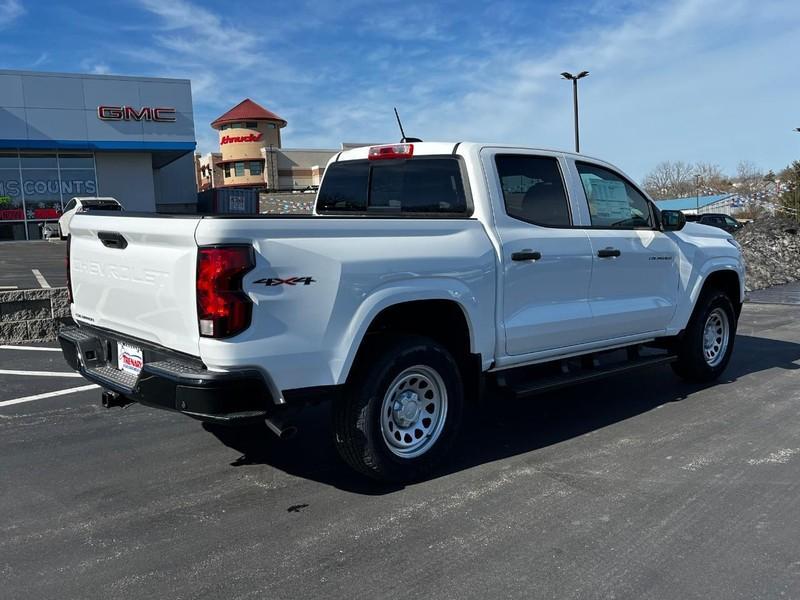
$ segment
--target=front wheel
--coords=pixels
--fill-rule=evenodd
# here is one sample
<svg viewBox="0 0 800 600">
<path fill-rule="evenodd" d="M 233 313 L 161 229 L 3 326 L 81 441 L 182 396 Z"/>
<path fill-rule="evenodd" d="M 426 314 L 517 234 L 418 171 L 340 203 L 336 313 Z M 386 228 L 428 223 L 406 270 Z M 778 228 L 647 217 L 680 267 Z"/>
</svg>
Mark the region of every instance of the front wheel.
<svg viewBox="0 0 800 600">
<path fill-rule="evenodd" d="M 460 425 L 463 408 L 463 388 L 459 368 L 449 351 L 432 339 L 415 336 L 401 336 L 370 342 L 361 353 L 362 358 L 354 368 L 343 395 L 334 405 L 333 416 L 335 444 L 342 458 L 354 469 L 375 479 L 386 481 L 405 482 L 420 479 L 431 471 L 451 446 Z"/>
<path fill-rule="evenodd" d="M 690 321 L 682 337 L 677 344 L 677 360 L 673 365 L 674 372 L 685 379 L 696 382 L 708 382 L 717 379 L 728 365 L 733 349 L 737 323 L 736 314 L 730 299 L 724 292 L 713 290 L 701 296 Z"/>
</svg>

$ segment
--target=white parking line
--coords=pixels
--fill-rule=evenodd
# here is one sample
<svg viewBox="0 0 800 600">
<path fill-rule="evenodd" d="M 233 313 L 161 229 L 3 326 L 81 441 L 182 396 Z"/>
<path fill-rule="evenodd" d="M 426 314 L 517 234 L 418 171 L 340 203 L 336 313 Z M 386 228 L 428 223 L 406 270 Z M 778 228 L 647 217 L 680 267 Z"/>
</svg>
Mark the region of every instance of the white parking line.
<svg viewBox="0 0 800 600">
<path fill-rule="evenodd" d="M 50 284 L 47 281 L 38 269 L 31 269 L 41 288 L 51 288 Z"/>
<path fill-rule="evenodd" d="M 0 407 L 8 406 L 58 396 L 99 388 L 99 385 L 91 384 L 62 390 L 34 395 L 5 401 L 0 401 Z"/>
<path fill-rule="evenodd" d="M 41 347 L 22 346 L 10 345 L 0 345 L 0 350 L 21 350 L 40 351 L 44 351 L 61 352 L 61 348 Z"/>
<path fill-rule="evenodd" d="M 0 375 L 9 375 L 32 376 L 55 377 L 72 377 L 79 378 L 83 376 L 78 373 L 74 372 L 58 372 L 38 371 L 10 370 L 0 369 Z"/>
<path fill-rule="evenodd" d="M 14 290 L 18 289 L 18 286 L 0 286 L 0 290 Z"/>
</svg>

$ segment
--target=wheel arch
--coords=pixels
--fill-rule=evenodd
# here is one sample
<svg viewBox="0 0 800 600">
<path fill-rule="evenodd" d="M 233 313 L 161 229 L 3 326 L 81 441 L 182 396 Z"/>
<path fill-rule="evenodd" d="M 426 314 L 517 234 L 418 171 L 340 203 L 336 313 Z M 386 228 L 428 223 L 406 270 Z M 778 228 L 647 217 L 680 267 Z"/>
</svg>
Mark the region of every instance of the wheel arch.
<svg viewBox="0 0 800 600">
<path fill-rule="evenodd" d="M 489 342 L 483 339 L 492 321 L 493 311 L 484 308 L 482 317 L 473 295 L 452 294 L 452 290 L 430 289 L 423 290 L 386 290 L 382 293 L 374 295 L 363 304 L 355 316 L 351 327 L 352 333 L 343 341 L 341 369 L 338 376 L 339 383 L 345 383 L 355 363 L 360 357 L 368 339 L 376 335 L 406 333 L 431 337 L 447 348 L 461 365 L 468 364 L 475 367 L 479 374 L 482 370 L 482 357 Z M 472 303 L 460 301 L 467 297 Z M 479 322 L 483 318 L 486 323 Z"/>
<path fill-rule="evenodd" d="M 729 297 L 737 312 L 737 317 L 741 309 L 742 301 L 742 291 L 740 279 L 737 272 L 729 269 L 725 270 L 716 270 L 709 273 L 703 281 L 701 289 L 694 301 L 695 306 L 701 295 L 710 289 L 717 289 L 725 293 Z"/>
<path fill-rule="evenodd" d="M 718 286 L 729 295 L 738 317 L 744 298 L 744 268 L 741 258 L 729 257 L 714 258 L 695 264 L 694 260 L 686 263 L 686 268 L 681 276 L 682 281 L 679 292 L 680 298 L 677 309 L 667 330 L 667 335 L 678 335 L 685 329 L 695 311 L 697 303 L 703 292 L 713 286 Z"/>
</svg>

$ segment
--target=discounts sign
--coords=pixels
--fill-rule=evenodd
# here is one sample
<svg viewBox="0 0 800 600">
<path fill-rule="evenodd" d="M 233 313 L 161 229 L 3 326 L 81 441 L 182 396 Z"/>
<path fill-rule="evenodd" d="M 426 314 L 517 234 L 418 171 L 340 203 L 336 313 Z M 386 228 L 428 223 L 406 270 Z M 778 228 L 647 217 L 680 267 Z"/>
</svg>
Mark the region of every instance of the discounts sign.
<svg viewBox="0 0 800 600">
<path fill-rule="evenodd" d="M 96 194 L 96 182 L 92 179 L 65 179 L 50 178 L 46 179 L 26 179 L 21 183 L 17 180 L 0 180 L 0 197 L 7 197 L 21 201 L 23 192 L 26 198 L 34 197 L 51 196 L 55 199 L 59 199 L 61 195 L 65 197 Z"/>
</svg>

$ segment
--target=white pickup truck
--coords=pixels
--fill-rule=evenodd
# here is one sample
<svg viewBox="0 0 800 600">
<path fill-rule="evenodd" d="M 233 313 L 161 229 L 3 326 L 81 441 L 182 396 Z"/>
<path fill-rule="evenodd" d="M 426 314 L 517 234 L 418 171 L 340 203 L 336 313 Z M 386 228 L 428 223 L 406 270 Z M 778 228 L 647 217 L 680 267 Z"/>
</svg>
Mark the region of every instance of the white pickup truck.
<svg viewBox="0 0 800 600">
<path fill-rule="evenodd" d="M 106 389 L 105 404 L 136 401 L 219 423 L 265 422 L 276 434 L 291 431 L 293 410 L 308 402 L 331 398 L 335 444 L 345 461 L 364 474 L 383 480 L 411 480 L 427 474 L 452 444 L 464 411 L 505 394 L 521 397 L 639 367 L 670 363 L 677 374 L 693 381 L 709 381 L 719 376 L 730 358 L 744 293 L 744 268 L 738 243 L 721 229 L 686 222 L 680 211 L 662 211 L 620 171 L 604 161 L 562 152 L 484 144 L 415 142 L 360 148 L 339 153 L 328 163 L 313 215 L 244 217 L 83 212 L 72 219 L 68 266 L 75 326 L 61 331 L 60 342 L 69 365 Z"/>
</svg>

